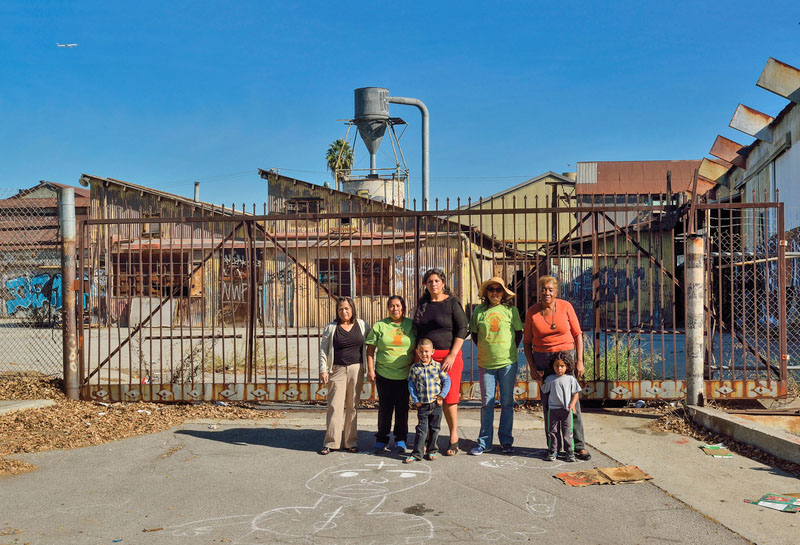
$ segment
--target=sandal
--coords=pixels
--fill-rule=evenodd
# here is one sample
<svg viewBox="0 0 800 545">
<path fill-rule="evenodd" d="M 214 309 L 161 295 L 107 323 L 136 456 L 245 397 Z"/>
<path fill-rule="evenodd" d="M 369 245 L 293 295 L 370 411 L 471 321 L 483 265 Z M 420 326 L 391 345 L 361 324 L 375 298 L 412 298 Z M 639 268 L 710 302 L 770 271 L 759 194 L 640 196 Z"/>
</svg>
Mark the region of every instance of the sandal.
<svg viewBox="0 0 800 545">
<path fill-rule="evenodd" d="M 357 453 L 359 452 L 359 448 L 357 446 L 353 446 L 351 447 L 347 447 L 345 450 L 350 453 Z"/>
<path fill-rule="evenodd" d="M 323 447 L 319 452 L 320 455 L 327 455 L 331 453 L 332 451 L 333 450 L 329 447 Z"/>
<path fill-rule="evenodd" d="M 460 449 L 459 448 L 459 442 L 457 441 L 453 443 L 450 443 L 445 453 L 446 456 L 453 456 L 457 455 Z"/>
</svg>

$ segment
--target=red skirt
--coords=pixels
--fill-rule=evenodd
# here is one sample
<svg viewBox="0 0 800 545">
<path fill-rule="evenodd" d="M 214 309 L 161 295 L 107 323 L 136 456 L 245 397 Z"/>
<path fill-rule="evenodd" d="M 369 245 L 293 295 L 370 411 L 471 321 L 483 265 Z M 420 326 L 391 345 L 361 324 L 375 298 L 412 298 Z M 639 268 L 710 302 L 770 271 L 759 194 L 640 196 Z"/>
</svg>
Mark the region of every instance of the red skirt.
<svg viewBox="0 0 800 545">
<path fill-rule="evenodd" d="M 460 399 L 460 389 L 461 377 L 463 370 L 463 361 L 460 349 L 456 355 L 453 365 L 448 372 L 450 380 L 450 389 L 447 395 L 444 399 L 444 403 L 449 404 L 457 404 Z M 441 364 L 450 352 L 450 350 L 435 350 L 433 354 L 433 359 Z"/>
</svg>

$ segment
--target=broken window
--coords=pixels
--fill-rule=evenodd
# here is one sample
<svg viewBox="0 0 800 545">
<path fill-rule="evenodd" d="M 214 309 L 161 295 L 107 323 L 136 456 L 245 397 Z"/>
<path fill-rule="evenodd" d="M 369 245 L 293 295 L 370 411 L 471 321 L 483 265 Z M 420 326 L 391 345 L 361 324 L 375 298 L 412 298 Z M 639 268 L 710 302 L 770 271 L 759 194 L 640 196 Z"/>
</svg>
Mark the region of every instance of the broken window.
<svg viewBox="0 0 800 545">
<path fill-rule="evenodd" d="M 345 259 L 321 259 L 317 261 L 317 270 L 320 283 L 324 286 L 335 296 L 351 296 L 352 292 L 350 266 L 349 260 Z"/>
<path fill-rule="evenodd" d="M 295 214 L 304 214 L 309 213 L 313 214 L 320 213 L 322 209 L 321 199 L 310 199 L 294 198 L 292 199 L 287 199 L 285 207 L 286 207 L 286 213 Z"/>
</svg>

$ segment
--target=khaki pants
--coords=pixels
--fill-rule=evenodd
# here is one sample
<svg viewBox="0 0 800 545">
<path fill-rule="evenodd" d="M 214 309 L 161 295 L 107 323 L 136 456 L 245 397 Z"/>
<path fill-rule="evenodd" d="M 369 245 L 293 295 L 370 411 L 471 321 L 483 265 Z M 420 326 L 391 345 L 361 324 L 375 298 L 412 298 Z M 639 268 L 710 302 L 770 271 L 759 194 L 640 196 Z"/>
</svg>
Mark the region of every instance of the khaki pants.
<svg viewBox="0 0 800 545">
<path fill-rule="evenodd" d="M 357 447 L 358 443 L 357 418 L 357 406 L 361 393 L 363 382 L 362 366 L 358 364 L 344 366 L 334 365 L 332 371 L 329 375 L 328 390 L 328 407 L 326 421 L 326 433 L 323 446 L 333 449 Z"/>
</svg>

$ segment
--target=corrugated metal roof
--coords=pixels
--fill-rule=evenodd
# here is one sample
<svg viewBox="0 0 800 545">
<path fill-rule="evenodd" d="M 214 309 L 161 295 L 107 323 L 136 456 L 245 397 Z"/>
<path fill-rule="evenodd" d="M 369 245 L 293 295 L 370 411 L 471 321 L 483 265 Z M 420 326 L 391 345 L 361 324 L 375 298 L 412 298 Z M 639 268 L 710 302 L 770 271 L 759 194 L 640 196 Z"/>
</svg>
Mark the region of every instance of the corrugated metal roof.
<svg viewBox="0 0 800 545">
<path fill-rule="evenodd" d="M 662 193 L 667 191 L 667 170 L 672 172 L 671 190 L 675 192 L 691 190 L 694 171 L 700 167 L 701 160 L 674 160 L 670 161 L 626 161 L 578 162 L 578 181 L 576 185 L 576 195 L 593 194 L 623 194 Z"/>
<path fill-rule="evenodd" d="M 597 184 L 597 162 L 577 162 L 577 175 L 576 184 Z"/>
</svg>

